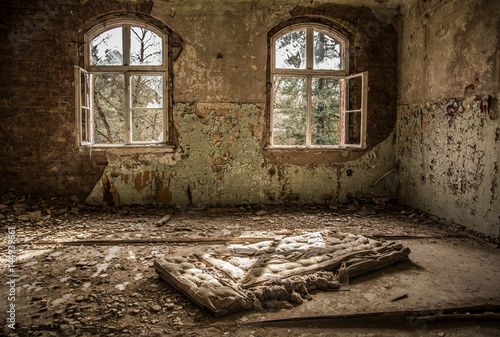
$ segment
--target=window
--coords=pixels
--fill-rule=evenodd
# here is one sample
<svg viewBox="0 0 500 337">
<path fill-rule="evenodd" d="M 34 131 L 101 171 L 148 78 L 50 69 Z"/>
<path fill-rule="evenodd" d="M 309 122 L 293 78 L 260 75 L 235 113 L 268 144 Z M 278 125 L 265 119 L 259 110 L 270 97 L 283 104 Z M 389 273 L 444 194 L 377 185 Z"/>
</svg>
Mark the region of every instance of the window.
<svg viewBox="0 0 500 337">
<path fill-rule="evenodd" d="M 272 84 L 270 145 L 276 147 L 355 147 L 364 148 L 366 143 L 367 72 L 348 76 L 348 56 L 349 44 L 346 38 L 325 26 L 317 24 L 302 24 L 285 28 L 271 39 L 271 76 Z"/>
<path fill-rule="evenodd" d="M 154 27 L 136 21 L 117 21 L 96 27 L 85 35 L 85 44 L 84 69 L 75 67 L 76 85 L 76 103 L 78 130 L 78 146 L 88 145 L 115 146 L 159 144 L 168 142 L 167 87 L 167 36 Z"/>
</svg>

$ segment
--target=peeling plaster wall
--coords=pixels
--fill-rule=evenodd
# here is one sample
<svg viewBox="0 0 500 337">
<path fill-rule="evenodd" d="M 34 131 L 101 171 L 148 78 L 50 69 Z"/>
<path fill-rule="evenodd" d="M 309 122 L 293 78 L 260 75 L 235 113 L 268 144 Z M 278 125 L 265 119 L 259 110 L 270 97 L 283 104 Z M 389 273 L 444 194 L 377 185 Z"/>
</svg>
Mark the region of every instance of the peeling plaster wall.
<svg viewBox="0 0 500 337">
<path fill-rule="evenodd" d="M 420 1 L 403 14 L 400 35 L 400 60 L 399 69 L 400 95 L 396 136 L 400 201 L 404 203 L 431 213 L 445 220 L 486 235 L 496 240 L 500 239 L 500 203 L 498 182 L 500 178 L 500 124 L 498 98 L 500 94 L 500 19 L 496 13 L 500 13 L 500 2 L 493 0 L 475 1 Z"/>
<path fill-rule="evenodd" d="M 253 104 L 199 103 L 192 104 L 178 103 L 175 107 L 176 123 L 179 130 L 179 151 L 172 154 L 128 155 L 108 155 L 109 164 L 100 180 L 87 199 L 88 203 L 99 205 L 104 201 L 107 205 L 122 204 L 166 203 L 198 206 L 222 204 L 277 203 L 290 202 L 305 203 L 346 202 L 350 193 L 369 193 L 381 197 L 394 196 L 396 188 L 395 175 L 390 174 L 377 182 L 379 177 L 393 168 L 394 159 L 393 146 L 394 139 L 392 135 L 363 156 L 347 163 L 335 165 L 289 165 L 266 161 L 260 147 L 260 135 L 258 125 L 262 124 L 262 113 L 263 105 Z"/>
<path fill-rule="evenodd" d="M 172 2 L 155 1 L 150 14 L 163 22 L 184 40 L 183 49 L 173 65 L 174 126 L 176 137 L 174 153 L 123 155 L 107 153 L 109 164 L 86 201 L 99 206 L 104 201 L 107 205 L 161 203 L 199 206 L 221 204 L 287 203 L 327 203 L 346 202 L 351 195 L 368 193 L 378 197 L 394 197 L 396 192 L 396 174 L 389 174 L 377 182 L 378 178 L 394 168 L 395 159 L 393 130 L 396 120 L 396 100 L 397 38 L 395 29 L 391 24 L 398 12 L 394 10 L 377 10 L 383 21 L 369 9 L 328 3 L 311 5 L 307 2 L 270 1 L 256 2 L 237 1 L 233 2 L 204 1 Z M 288 20 L 307 16 L 328 18 L 350 33 L 351 43 L 351 73 L 369 70 L 371 76 L 369 100 L 370 107 L 369 146 L 367 150 L 273 152 L 265 149 L 269 115 L 266 109 L 267 90 L 268 32 L 274 27 Z"/>
<path fill-rule="evenodd" d="M 370 193 L 379 197 L 395 197 L 395 174 L 391 173 L 382 179 L 377 179 L 395 167 L 394 128 L 396 121 L 397 75 L 397 34 L 395 26 L 399 12 L 399 0 L 372 1 L 367 8 L 366 0 L 212 0 L 54 0 L 49 3 L 38 0 L 13 0 L 0 4 L 0 34 L 7 43 L 1 45 L 0 120 L 0 139 L 3 145 L 0 149 L 0 192 L 12 191 L 46 197 L 75 194 L 93 204 L 119 205 L 149 203 L 195 205 L 219 204 L 343 202 L 356 193 Z M 83 64 L 83 35 L 92 26 L 117 16 L 142 19 L 169 32 L 172 56 L 169 72 L 172 88 L 169 98 L 172 147 L 149 149 L 91 150 L 79 149 L 76 143 L 77 126 L 75 119 L 74 64 Z M 268 43 L 271 33 L 285 25 L 312 20 L 329 24 L 350 38 L 350 73 L 369 72 L 369 105 L 367 150 L 270 151 L 265 149 L 269 125 L 269 102 Z"/>
</svg>

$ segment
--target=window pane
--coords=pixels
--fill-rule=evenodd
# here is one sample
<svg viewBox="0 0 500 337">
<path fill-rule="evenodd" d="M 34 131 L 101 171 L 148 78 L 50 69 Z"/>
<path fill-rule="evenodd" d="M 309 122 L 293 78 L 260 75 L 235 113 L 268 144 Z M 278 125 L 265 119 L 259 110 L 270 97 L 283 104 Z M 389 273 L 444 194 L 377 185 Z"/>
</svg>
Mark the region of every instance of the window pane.
<svg viewBox="0 0 500 337">
<path fill-rule="evenodd" d="M 346 138 L 345 144 L 360 144 L 361 140 L 361 113 L 359 112 L 353 112 L 349 113 L 346 113 L 347 125 L 348 126 L 346 131 L 347 137 Z"/>
<path fill-rule="evenodd" d="M 320 32 L 314 31 L 314 69 L 327 70 L 342 70 L 341 53 L 341 44 L 327 35 Z"/>
<path fill-rule="evenodd" d="M 311 111 L 312 115 L 311 136 L 311 145 L 339 145 L 339 128 L 340 106 L 340 80 L 335 78 L 312 78 L 312 90 Z"/>
<path fill-rule="evenodd" d="M 106 31 L 102 33 L 92 40 L 91 45 L 91 54 L 90 65 L 123 65 L 122 27 L 118 27 Z"/>
<path fill-rule="evenodd" d="M 132 140 L 135 141 L 160 142 L 163 141 L 163 137 L 162 133 L 163 127 L 163 109 L 132 109 Z"/>
<path fill-rule="evenodd" d="M 281 69 L 306 69 L 306 30 L 300 30 L 298 31 L 294 31 L 283 36 L 276 41 L 275 46 L 275 67 Z"/>
<path fill-rule="evenodd" d="M 158 35 L 150 30 L 138 27 L 131 27 L 131 65 L 162 65 L 162 38 Z"/>
<path fill-rule="evenodd" d="M 347 89 L 346 98 L 346 126 L 347 124 L 345 144 L 354 144 L 358 145 L 361 144 L 361 136 L 362 112 L 360 111 L 362 107 L 362 97 L 363 93 L 362 80 L 362 76 L 357 76 L 351 78 L 347 80 L 346 91 Z"/>
<path fill-rule="evenodd" d="M 307 101 L 307 81 L 305 77 L 274 77 L 274 83 L 273 132 L 273 145 L 306 145 Z"/>
<path fill-rule="evenodd" d="M 124 85 L 124 74 L 94 74 L 94 121 L 95 125 L 94 140 L 96 144 L 121 144 L 125 143 L 125 108 Z"/>
<path fill-rule="evenodd" d="M 90 76 L 88 73 L 80 72 L 80 86 L 81 90 L 80 95 L 81 103 L 80 101 L 81 125 L 81 134 L 80 138 L 82 143 L 90 143 L 90 134 L 91 130 L 90 119 Z"/>
<path fill-rule="evenodd" d="M 154 108 L 163 108 L 163 76 L 155 76 L 135 75 L 130 76 L 131 84 L 131 107 Z"/>
</svg>

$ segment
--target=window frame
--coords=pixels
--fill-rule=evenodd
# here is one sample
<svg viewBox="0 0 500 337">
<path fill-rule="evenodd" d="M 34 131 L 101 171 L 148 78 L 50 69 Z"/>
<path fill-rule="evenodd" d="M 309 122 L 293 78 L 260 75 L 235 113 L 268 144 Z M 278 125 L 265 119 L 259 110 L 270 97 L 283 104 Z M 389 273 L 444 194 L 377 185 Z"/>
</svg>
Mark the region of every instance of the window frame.
<svg viewBox="0 0 500 337">
<path fill-rule="evenodd" d="M 368 78 L 368 72 L 349 75 L 349 40 L 341 34 L 327 25 L 316 23 L 302 23 L 289 26 L 279 31 L 270 38 L 270 79 L 271 83 L 269 112 L 270 117 L 269 144 L 269 149 L 325 149 L 366 148 L 366 137 Z M 274 120 L 275 90 L 275 76 L 284 77 L 302 77 L 306 79 L 307 83 L 306 140 L 306 145 L 275 145 L 273 136 Z M 339 121 L 343 127 L 343 134 L 341 138 L 344 143 L 337 145 L 315 145 L 311 144 L 312 136 L 312 106 L 311 102 L 312 98 L 312 78 L 335 78 L 340 79 L 341 91 L 340 97 L 341 101 L 341 121 Z M 285 69 L 276 67 L 276 42 L 282 37 L 292 32 L 302 30 L 306 30 L 306 65 L 305 69 Z M 341 57 L 341 64 L 340 69 L 330 70 L 313 69 L 314 59 L 314 31 L 322 33 L 332 38 L 340 43 Z M 361 96 L 361 108 L 357 110 L 347 110 L 348 80 L 361 76 L 362 81 Z M 357 144 L 346 144 L 344 140 L 348 140 L 347 127 L 349 126 L 346 117 L 346 113 L 359 113 L 361 114 L 361 119 L 360 142 Z"/>
<path fill-rule="evenodd" d="M 76 115 L 77 131 L 77 147 L 112 148 L 155 147 L 171 145 L 171 136 L 169 132 L 169 107 L 170 103 L 169 90 L 169 55 L 168 34 L 152 25 L 136 19 L 113 19 L 99 24 L 88 30 L 84 36 L 84 47 L 83 68 L 75 66 Z M 95 144 L 93 135 L 95 131 L 93 121 L 93 97 L 90 97 L 90 107 L 82 106 L 82 73 L 90 76 L 90 87 L 92 87 L 94 74 L 122 74 L 124 78 L 125 120 L 124 137 L 125 142 L 121 144 Z M 133 141 L 132 126 L 131 83 L 130 79 L 133 75 L 158 76 L 163 76 L 162 87 L 162 130 L 163 140 L 154 142 L 148 141 Z M 138 27 L 147 29 L 158 35 L 162 40 L 162 65 L 130 65 L 131 27 Z M 91 65 L 91 43 L 96 37 L 105 32 L 118 27 L 122 28 L 123 65 Z M 90 130 L 83 130 L 82 118 L 82 109 L 88 109 L 90 117 L 86 117 L 91 124 Z M 90 136 L 90 142 L 86 142 L 83 138 L 84 131 Z"/>
<path fill-rule="evenodd" d="M 366 139 L 367 117 L 367 109 L 368 87 L 368 71 L 351 75 L 345 77 L 343 82 L 344 86 L 343 91 L 343 112 L 342 110 L 343 117 L 344 143 L 340 146 L 346 147 L 359 148 L 366 148 Z M 349 109 L 348 101 L 347 98 L 349 94 L 349 90 L 348 83 L 349 80 L 357 77 L 361 77 L 361 92 L 360 109 Z M 359 144 L 355 144 L 347 143 L 344 141 L 348 140 L 349 118 L 346 116 L 351 113 L 358 113 L 361 115 L 360 118 L 361 123 L 360 128 L 360 140 Z"/>
</svg>

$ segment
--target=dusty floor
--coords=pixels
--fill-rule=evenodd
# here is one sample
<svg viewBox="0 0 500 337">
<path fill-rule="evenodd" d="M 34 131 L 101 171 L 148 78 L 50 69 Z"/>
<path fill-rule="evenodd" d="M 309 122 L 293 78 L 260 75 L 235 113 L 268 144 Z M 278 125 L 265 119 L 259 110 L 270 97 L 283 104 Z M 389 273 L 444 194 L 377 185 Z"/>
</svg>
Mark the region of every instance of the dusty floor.
<svg viewBox="0 0 500 337">
<path fill-rule="evenodd" d="M 87 207 L 73 201 L 54 199 L 48 201 L 19 199 L 11 195 L 4 195 L 0 203 L 1 251 L 0 319 L 6 323 L 8 290 L 9 271 L 6 267 L 8 228 L 15 228 L 16 242 L 16 333 L 20 336 L 64 336 L 68 335 L 123 336 L 450 336 L 500 336 L 499 321 L 410 322 L 393 318 L 369 320 L 335 320 L 324 316 L 402 310 L 426 311 L 442 308 L 498 303 L 500 299 L 500 251 L 497 246 L 441 225 L 426 215 L 408 208 L 382 202 L 333 206 L 280 207 L 276 206 L 188 209 L 184 208 L 125 207 L 105 210 Z M 195 243 L 148 243 L 148 239 L 231 237 L 248 236 L 271 237 L 323 230 L 360 234 L 401 242 L 412 250 L 409 260 L 385 269 L 351 280 L 350 291 L 315 292 L 310 300 L 290 310 L 247 312 L 216 319 L 193 304 L 159 277 L 152 267 L 155 257 L 191 254 L 209 249 L 214 245 Z M 85 240 L 116 240 L 120 238 L 145 242 L 125 244 L 63 245 L 54 242 Z M 172 214 L 170 221 L 159 228 L 155 223 L 168 213 Z M 15 331 L 3 324 L 3 332 L 8 335 Z M 390 300 L 406 293 L 406 298 L 394 302 Z M 290 319 L 284 322 L 269 321 Z"/>
</svg>

